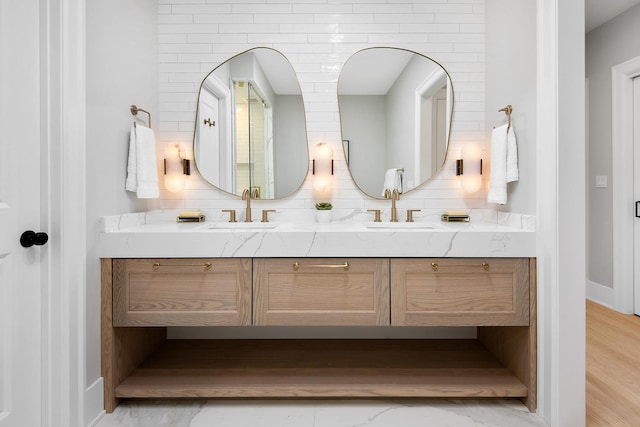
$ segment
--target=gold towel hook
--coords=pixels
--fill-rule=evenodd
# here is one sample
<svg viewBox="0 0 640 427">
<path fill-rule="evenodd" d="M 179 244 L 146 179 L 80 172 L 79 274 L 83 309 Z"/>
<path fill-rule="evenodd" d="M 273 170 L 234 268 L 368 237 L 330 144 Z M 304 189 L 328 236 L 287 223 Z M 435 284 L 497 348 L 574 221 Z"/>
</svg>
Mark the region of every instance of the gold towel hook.
<svg viewBox="0 0 640 427">
<path fill-rule="evenodd" d="M 511 116 L 513 109 L 512 104 L 511 106 L 510 104 L 505 107 L 497 111 L 500 112 L 505 112 L 508 118 L 508 129 L 506 130 L 509 130 L 511 126 Z"/>
<path fill-rule="evenodd" d="M 132 115 L 136 116 L 138 112 L 143 112 L 147 114 L 148 116 L 148 127 L 151 128 L 151 116 L 149 112 L 136 106 L 137 105 L 131 105 L 130 107 L 130 111 Z"/>
</svg>

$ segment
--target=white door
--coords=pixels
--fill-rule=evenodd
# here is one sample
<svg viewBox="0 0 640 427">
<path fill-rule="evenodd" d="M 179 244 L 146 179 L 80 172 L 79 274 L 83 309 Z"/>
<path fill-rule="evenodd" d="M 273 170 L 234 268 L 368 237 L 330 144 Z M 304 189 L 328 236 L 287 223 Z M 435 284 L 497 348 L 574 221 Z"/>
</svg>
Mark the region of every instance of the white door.
<svg viewBox="0 0 640 427">
<path fill-rule="evenodd" d="M 44 231 L 40 229 L 40 121 L 39 2 L 35 0 L 4 1 L 0 2 L 0 427 L 24 427 L 41 425 L 41 274 L 40 264 L 47 251 L 47 246 L 22 247 L 19 241 L 24 230 Z"/>
<path fill-rule="evenodd" d="M 633 82 L 633 96 L 634 100 L 633 104 L 634 116 L 633 132 L 634 144 L 634 197 L 635 203 L 634 240 L 634 313 L 640 316 L 640 77 L 636 77 Z"/>
</svg>

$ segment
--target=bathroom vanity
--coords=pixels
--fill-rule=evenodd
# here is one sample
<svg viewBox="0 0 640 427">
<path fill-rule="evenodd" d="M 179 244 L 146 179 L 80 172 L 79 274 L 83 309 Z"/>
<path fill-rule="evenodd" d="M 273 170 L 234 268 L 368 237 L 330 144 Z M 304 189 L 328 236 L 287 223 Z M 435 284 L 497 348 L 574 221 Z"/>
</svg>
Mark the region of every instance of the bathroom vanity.
<svg viewBox="0 0 640 427">
<path fill-rule="evenodd" d="M 356 223 L 279 225 L 275 228 L 231 229 L 204 224 L 145 223 L 144 219 L 126 227 L 120 219 L 100 235 L 102 271 L 102 371 L 105 387 L 105 409 L 110 413 L 123 398 L 290 398 L 461 397 L 521 398 L 532 412 L 536 407 L 536 290 L 535 231 L 495 224 L 435 224 L 421 228 L 376 228 Z M 359 327 L 392 328 L 477 326 L 476 339 L 167 339 L 167 326 L 211 327 L 349 327 L 357 331 Z"/>
</svg>

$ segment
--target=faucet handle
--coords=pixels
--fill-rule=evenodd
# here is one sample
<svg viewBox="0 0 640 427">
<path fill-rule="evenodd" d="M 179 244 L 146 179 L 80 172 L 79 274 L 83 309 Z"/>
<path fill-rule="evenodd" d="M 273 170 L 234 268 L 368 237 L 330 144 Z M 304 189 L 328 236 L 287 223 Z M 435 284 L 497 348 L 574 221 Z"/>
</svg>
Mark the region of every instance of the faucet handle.
<svg viewBox="0 0 640 427">
<path fill-rule="evenodd" d="M 263 209 L 262 212 L 262 218 L 261 222 L 265 223 L 269 222 L 268 218 L 268 214 L 270 213 L 274 213 L 277 211 L 274 209 Z"/>
<path fill-rule="evenodd" d="M 230 214 L 229 217 L 229 222 L 233 223 L 237 222 L 236 217 L 236 211 L 232 209 L 227 209 L 229 210 L 222 210 L 222 212 L 227 212 Z"/>
<path fill-rule="evenodd" d="M 418 209 L 409 209 L 411 210 L 407 210 L 407 217 L 406 222 L 414 222 L 413 215 L 414 212 L 419 212 L 422 210 Z"/>
<path fill-rule="evenodd" d="M 368 209 L 367 212 L 373 212 L 374 214 L 374 222 L 381 222 L 381 210 L 379 209 Z"/>
</svg>

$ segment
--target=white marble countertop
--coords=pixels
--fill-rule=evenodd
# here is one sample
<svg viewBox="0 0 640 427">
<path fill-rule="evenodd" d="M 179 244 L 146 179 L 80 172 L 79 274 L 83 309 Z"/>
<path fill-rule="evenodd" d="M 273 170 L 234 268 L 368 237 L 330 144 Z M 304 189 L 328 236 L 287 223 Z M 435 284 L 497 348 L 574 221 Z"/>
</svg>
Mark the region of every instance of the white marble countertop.
<svg viewBox="0 0 640 427">
<path fill-rule="evenodd" d="M 413 223 L 377 223 L 353 221 L 340 221 L 329 223 L 302 222 L 238 223 L 232 224 L 220 221 L 197 223 L 176 223 L 174 214 L 143 213 L 106 217 L 101 218 L 98 254 L 103 258 L 261 257 L 535 257 L 535 217 L 510 214 L 475 214 L 469 223 L 447 223 L 435 220 L 433 216 L 420 219 Z"/>
</svg>

